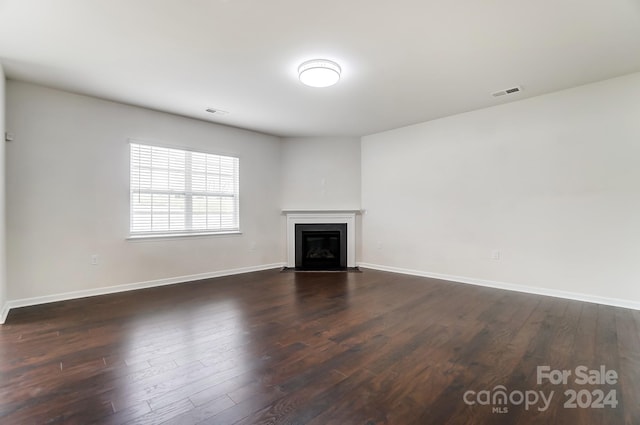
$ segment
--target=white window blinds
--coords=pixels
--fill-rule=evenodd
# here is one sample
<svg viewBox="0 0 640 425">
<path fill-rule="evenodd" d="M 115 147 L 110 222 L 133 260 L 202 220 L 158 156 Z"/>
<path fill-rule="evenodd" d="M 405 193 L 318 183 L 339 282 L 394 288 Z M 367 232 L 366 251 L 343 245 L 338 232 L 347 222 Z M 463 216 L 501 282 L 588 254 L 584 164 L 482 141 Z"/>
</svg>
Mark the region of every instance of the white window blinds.
<svg viewBox="0 0 640 425">
<path fill-rule="evenodd" d="M 130 232 L 132 236 L 227 232 L 239 231 L 239 159 L 235 157 L 215 155 L 199 152 L 132 143 L 130 143 Z"/>
</svg>

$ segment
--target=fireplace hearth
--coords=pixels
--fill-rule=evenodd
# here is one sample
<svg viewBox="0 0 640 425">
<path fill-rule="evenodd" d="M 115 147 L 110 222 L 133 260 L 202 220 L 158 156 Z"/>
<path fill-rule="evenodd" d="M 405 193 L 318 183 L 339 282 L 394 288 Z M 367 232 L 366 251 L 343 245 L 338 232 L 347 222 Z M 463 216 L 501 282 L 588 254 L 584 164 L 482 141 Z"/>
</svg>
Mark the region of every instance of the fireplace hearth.
<svg viewBox="0 0 640 425">
<path fill-rule="evenodd" d="M 298 270 L 345 270 L 347 266 L 347 223 L 308 223 L 308 224 L 295 224 L 295 268 Z"/>
</svg>

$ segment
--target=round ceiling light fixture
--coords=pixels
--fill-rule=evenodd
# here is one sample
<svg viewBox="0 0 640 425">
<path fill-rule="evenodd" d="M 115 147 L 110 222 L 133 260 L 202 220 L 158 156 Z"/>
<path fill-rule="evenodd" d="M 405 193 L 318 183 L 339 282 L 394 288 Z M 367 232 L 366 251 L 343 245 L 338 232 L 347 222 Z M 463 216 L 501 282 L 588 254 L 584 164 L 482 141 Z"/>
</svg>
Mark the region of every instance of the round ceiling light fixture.
<svg viewBox="0 0 640 425">
<path fill-rule="evenodd" d="M 315 59 L 304 62 L 299 66 L 298 71 L 300 81 L 304 84 L 311 87 L 328 87 L 334 85 L 339 81 L 341 73 L 341 67 L 335 62 L 324 59 Z"/>
</svg>

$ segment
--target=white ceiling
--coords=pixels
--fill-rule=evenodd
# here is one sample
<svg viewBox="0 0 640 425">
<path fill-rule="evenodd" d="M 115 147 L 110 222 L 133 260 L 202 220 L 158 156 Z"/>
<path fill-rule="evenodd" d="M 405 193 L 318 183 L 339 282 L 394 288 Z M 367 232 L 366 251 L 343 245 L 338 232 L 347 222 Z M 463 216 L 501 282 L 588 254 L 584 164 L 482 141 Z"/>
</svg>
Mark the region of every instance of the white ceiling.
<svg viewBox="0 0 640 425">
<path fill-rule="evenodd" d="M 282 136 L 365 135 L 445 116 L 640 71 L 640 0 L 191 0 L 0 0 L 0 55 L 7 77 L 215 122 Z M 334 87 L 319 90 L 303 86 L 297 79 L 297 65 L 314 57 L 338 61 L 343 69 L 343 79 Z M 521 84 L 523 93 L 496 99 L 490 93 Z M 231 112 L 221 118 L 204 112 L 209 106 Z"/>
</svg>

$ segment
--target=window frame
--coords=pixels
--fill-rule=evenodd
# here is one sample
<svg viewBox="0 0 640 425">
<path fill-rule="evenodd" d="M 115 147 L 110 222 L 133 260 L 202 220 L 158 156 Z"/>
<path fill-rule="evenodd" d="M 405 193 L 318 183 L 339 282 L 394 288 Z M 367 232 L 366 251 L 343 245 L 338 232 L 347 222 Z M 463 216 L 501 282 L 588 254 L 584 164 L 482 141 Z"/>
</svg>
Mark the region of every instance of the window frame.
<svg viewBox="0 0 640 425">
<path fill-rule="evenodd" d="M 202 149 L 182 146 L 171 145 L 134 139 L 128 139 L 127 144 L 128 153 L 129 195 L 129 217 L 128 240 L 151 239 L 195 237 L 210 236 L 231 236 L 241 234 L 240 219 L 240 158 L 239 154 L 215 152 Z M 133 145 L 138 145 L 143 147 L 165 149 L 200 155 L 210 155 L 219 157 L 230 158 L 234 160 L 234 170 L 233 179 L 235 187 L 232 195 L 226 194 L 222 196 L 222 191 L 215 193 L 204 191 L 194 191 L 192 186 L 181 191 L 150 189 L 143 191 L 138 187 L 134 187 L 133 174 Z M 151 194 L 160 192 L 180 194 L 185 196 L 185 205 L 183 211 L 185 218 L 185 228 L 179 230 L 133 231 L 134 217 L 134 204 L 133 200 L 134 192 Z M 186 228 L 187 221 L 191 222 L 193 218 L 193 198 L 197 196 L 217 196 L 233 199 L 236 226 L 219 230 Z M 185 184 L 192 179 L 194 171 L 187 172 L 187 160 L 185 166 Z M 188 197 L 192 202 L 186 202 Z M 188 220 L 186 214 L 190 215 Z M 223 174 L 218 171 L 218 175 Z"/>
</svg>

